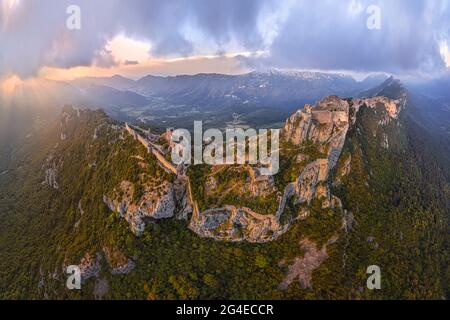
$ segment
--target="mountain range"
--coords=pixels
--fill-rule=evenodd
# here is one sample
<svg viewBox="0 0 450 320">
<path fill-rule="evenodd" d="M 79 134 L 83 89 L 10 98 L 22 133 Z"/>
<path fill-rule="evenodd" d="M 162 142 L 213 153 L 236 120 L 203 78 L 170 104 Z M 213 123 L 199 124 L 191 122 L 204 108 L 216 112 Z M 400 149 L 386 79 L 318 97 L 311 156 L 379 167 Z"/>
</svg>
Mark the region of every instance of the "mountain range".
<svg viewBox="0 0 450 320">
<path fill-rule="evenodd" d="M 382 75 L 369 76 L 364 81 L 357 81 L 350 76 L 312 72 L 268 70 L 264 72 L 253 72 L 241 75 L 201 74 L 189 76 L 161 77 L 149 75 L 136 81 L 118 75 L 105 78 L 86 77 L 67 82 L 45 80 L 15 85 L 12 95 L 13 99 L 8 99 L 0 93 L 0 99 L 3 105 L 21 106 L 33 104 L 36 110 L 53 108 L 59 111 L 64 104 L 72 104 L 92 109 L 102 108 L 113 118 L 124 121 L 139 121 L 142 125 L 175 127 L 193 122 L 193 118 L 204 121 L 207 127 L 224 127 L 238 116 L 242 125 L 255 126 L 281 124 L 289 114 L 305 103 L 313 103 L 325 96 L 333 94 L 344 96 L 352 96 L 384 81 L 386 77 Z"/>
</svg>

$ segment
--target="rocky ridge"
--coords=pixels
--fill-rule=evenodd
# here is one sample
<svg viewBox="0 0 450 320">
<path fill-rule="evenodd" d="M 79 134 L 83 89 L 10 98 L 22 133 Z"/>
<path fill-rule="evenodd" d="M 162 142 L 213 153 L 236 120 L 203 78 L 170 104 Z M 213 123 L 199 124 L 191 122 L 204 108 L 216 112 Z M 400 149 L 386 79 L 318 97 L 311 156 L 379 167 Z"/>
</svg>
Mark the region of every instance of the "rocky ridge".
<svg viewBox="0 0 450 320">
<path fill-rule="evenodd" d="M 257 243 L 272 241 L 287 231 L 291 223 L 297 219 L 306 219 L 308 215 L 308 207 L 314 199 L 322 199 L 322 207 L 341 210 L 341 201 L 330 192 L 333 171 L 340 158 L 348 130 L 357 120 L 357 115 L 361 107 L 374 108 L 380 107 L 384 112 L 380 118 L 380 126 L 397 119 L 405 104 L 406 97 L 396 100 L 385 97 L 342 99 L 336 96 L 330 96 L 318 102 L 315 106 L 307 105 L 292 115 L 286 122 L 282 130 L 281 139 L 285 144 L 297 149 L 296 160 L 304 164 L 300 173 L 295 180 L 287 184 L 279 197 L 278 209 L 272 214 L 260 214 L 247 207 L 238 207 L 231 205 L 200 211 L 190 189 L 191 182 L 178 167 L 175 171 L 173 165 L 168 166 L 167 161 L 157 147 L 126 124 L 126 131 L 147 148 L 148 152 L 158 153 L 160 165 L 172 173 L 177 172 L 178 192 L 175 192 L 173 183 L 164 185 L 162 194 L 157 194 L 147 189 L 140 200 L 133 204 L 132 200 L 133 186 L 124 180 L 120 187 L 124 196 L 111 199 L 105 196 L 104 201 L 110 209 L 117 212 L 129 222 L 134 233 L 140 235 L 145 227 L 144 218 L 159 219 L 170 218 L 177 214 L 177 208 L 183 211 L 182 217 L 187 218 L 187 213 L 192 212 L 189 228 L 199 236 L 228 241 L 245 241 Z M 262 182 L 264 187 L 257 186 L 260 182 L 256 171 L 250 175 L 251 188 L 256 194 L 274 184 L 270 179 Z M 290 202 L 302 208 L 294 218 L 282 223 L 281 218 Z M 311 158 L 302 151 L 306 144 L 312 144 L 317 150 L 320 156 Z M 349 172 L 351 167 L 351 157 L 346 162 L 343 175 Z M 204 188 L 213 188 L 216 182 L 209 179 Z M 282 146 L 279 152 L 283 152 Z"/>
<path fill-rule="evenodd" d="M 381 105 L 386 112 L 383 116 L 381 125 L 397 118 L 405 103 L 405 99 L 394 100 L 384 97 L 380 97 L 360 99 L 342 99 L 335 96 L 331 96 L 319 101 L 316 106 L 307 105 L 289 118 L 282 129 L 282 139 L 300 150 L 303 144 L 312 142 L 324 156 L 313 160 L 306 164 L 298 178 L 286 186 L 279 202 L 278 210 L 273 215 L 261 215 L 248 208 L 238 208 L 234 206 L 226 206 L 194 213 L 189 226 L 191 230 L 203 237 L 209 237 L 218 240 L 258 242 L 265 242 L 274 240 L 287 231 L 292 220 L 282 225 L 281 218 L 289 201 L 293 201 L 295 205 L 304 205 L 296 219 L 305 219 L 308 215 L 308 207 L 313 199 L 318 198 L 323 200 L 323 207 L 335 208 L 341 210 L 341 201 L 330 192 L 331 174 L 339 159 L 344 145 L 349 127 L 355 123 L 358 111 L 362 107 L 374 108 Z M 347 161 L 345 174 L 349 172 L 351 164 L 351 159 Z M 299 152 L 296 156 L 303 161 L 308 158 Z"/>
</svg>

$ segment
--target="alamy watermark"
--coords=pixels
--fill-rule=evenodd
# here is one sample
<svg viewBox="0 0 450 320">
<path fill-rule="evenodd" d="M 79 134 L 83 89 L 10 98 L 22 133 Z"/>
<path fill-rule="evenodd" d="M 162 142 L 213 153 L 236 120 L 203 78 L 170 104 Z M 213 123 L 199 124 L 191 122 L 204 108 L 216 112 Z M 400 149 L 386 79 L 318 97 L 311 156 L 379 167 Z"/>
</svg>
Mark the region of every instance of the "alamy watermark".
<svg viewBox="0 0 450 320">
<path fill-rule="evenodd" d="M 379 266 L 375 265 L 372 265 L 367 268 L 366 273 L 370 275 L 366 281 L 366 285 L 369 290 L 380 290 L 381 288 L 381 270 Z"/>
<path fill-rule="evenodd" d="M 72 30 L 81 30 L 81 10 L 79 6 L 77 5 L 69 5 L 66 10 L 66 15 L 67 13 L 68 17 L 66 21 L 66 25 L 67 29 Z"/>
<path fill-rule="evenodd" d="M 71 265 L 66 268 L 66 272 L 69 276 L 66 281 L 66 285 L 69 290 L 80 290 L 81 288 L 81 271 L 79 266 L 75 265 Z"/>
<path fill-rule="evenodd" d="M 194 137 L 193 141 L 189 130 L 185 129 L 178 129 L 170 132 L 170 139 L 173 144 L 171 157 L 173 163 L 177 165 L 182 164 L 191 165 L 189 164 L 227 165 L 240 164 L 261 165 L 260 171 L 261 175 L 274 175 L 278 173 L 279 169 L 279 143 L 280 129 L 260 129 L 258 132 L 254 129 L 231 128 L 225 129 L 225 137 L 221 130 L 217 129 L 208 129 L 203 134 L 203 128 L 202 121 L 194 121 Z"/>
<path fill-rule="evenodd" d="M 367 20 L 366 25 L 369 30 L 380 30 L 381 28 L 381 8 L 377 5 L 371 5 L 367 7 L 366 12 L 369 16 Z"/>
<path fill-rule="evenodd" d="M 377 5 L 373 4 L 366 7 L 366 14 L 369 15 L 366 22 L 366 25 L 369 30 L 381 30 L 381 22 L 382 18 L 381 11 L 381 7 Z M 81 30 L 81 9 L 79 5 L 71 4 L 66 9 L 66 13 L 68 16 L 66 20 L 66 25 L 67 29 L 72 30 Z"/>
</svg>

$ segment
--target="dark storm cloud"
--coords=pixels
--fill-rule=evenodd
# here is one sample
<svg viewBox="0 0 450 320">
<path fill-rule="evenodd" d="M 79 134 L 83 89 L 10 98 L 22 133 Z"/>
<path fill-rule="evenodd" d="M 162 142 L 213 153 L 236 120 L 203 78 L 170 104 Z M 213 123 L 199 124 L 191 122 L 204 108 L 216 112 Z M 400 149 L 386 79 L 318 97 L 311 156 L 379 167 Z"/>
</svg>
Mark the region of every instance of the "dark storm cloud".
<svg viewBox="0 0 450 320">
<path fill-rule="evenodd" d="M 268 57 L 257 59 L 244 57 L 240 59 L 250 67 L 270 67 L 360 71 L 364 72 L 379 71 L 398 73 L 436 73 L 446 68 L 441 55 L 439 45 L 445 40 L 450 47 L 450 1 L 444 0 L 327 0 L 320 1 L 299 0 L 295 1 L 285 1 L 288 13 L 286 18 L 280 23 L 269 27 L 277 30 L 277 35 L 268 48 L 269 53 Z M 380 8 L 381 18 L 381 29 L 371 30 L 367 27 L 367 21 L 371 14 L 367 12 L 368 8 L 374 5 Z"/>
<path fill-rule="evenodd" d="M 286 67 L 328 69 L 341 69 L 358 71 L 421 72 L 432 72 L 442 69 L 444 65 L 439 51 L 439 44 L 441 40 L 449 38 L 450 8 L 448 1 L 425 1 L 397 0 L 375 1 L 320 1 L 312 2 L 308 1 L 294 7 L 291 14 L 280 31 L 271 48 L 271 57 L 262 62 L 268 64 Z M 367 12 L 367 8 L 374 4 L 379 6 L 381 14 L 381 29 L 372 30 L 367 29 L 367 19 L 371 16 Z"/>
<path fill-rule="evenodd" d="M 270 54 L 263 58 L 241 58 L 251 66 L 327 69 L 343 69 L 359 71 L 419 72 L 432 72 L 444 68 L 439 49 L 440 42 L 449 39 L 450 4 L 448 0 L 386 0 L 382 1 L 330 0 L 317 1 L 303 0 L 189 0 L 158 0 L 44 0 L 30 1 L 20 0 L 16 8 L 8 9 L 5 4 L 10 0 L 2 0 L 0 7 L 0 74 L 15 73 L 24 76 L 34 75 L 43 66 L 68 67 L 84 65 L 112 66 L 116 63 L 105 47 L 106 43 L 120 33 L 135 39 L 148 41 L 152 44 L 151 55 L 159 57 L 199 55 L 212 52 L 226 52 L 235 48 L 230 44 L 249 51 L 265 50 Z M 66 27 L 66 8 L 73 3 L 81 7 L 82 27 L 81 31 L 69 31 Z M 370 30 L 366 27 L 367 7 L 373 4 L 380 5 L 382 17 L 380 30 Z"/>
</svg>

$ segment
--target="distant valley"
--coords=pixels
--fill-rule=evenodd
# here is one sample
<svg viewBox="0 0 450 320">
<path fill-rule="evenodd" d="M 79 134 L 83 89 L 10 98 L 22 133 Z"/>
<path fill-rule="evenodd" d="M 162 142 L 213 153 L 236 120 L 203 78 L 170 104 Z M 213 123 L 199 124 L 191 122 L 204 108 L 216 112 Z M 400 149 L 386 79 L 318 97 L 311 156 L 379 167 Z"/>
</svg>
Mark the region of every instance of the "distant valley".
<svg viewBox="0 0 450 320">
<path fill-rule="evenodd" d="M 107 78 L 86 77 L 67 82 L 44 80 L 31 86 L 26 84 L 17 85 L 14 100 L 3 103 L 17 106 L 31 104 L 38 108 L 59 110 L 63 104 L 72 104 L 92 109 L 103 109 L 112 117 L 118 120 L 134 122 L 149 127 L 191 127 L 194 120 L 202 120 L 205 127 L 214 127 L 223 128 L 230 124 L 255 127 L 279 127 L 290 114 L 306 103 L 314 103 L 327 95 L 354 96 L 385 81 L 387 76 L 379 75 L 370 76 L 362 81 L 357 81 L 350 76 L 312 72 L 268 70 L 263 72 L 253 72 L 241 75 L 201 74 L 189 76 L 159 77 L 150 75 L 135 81 L 118 75 Z M 39 97 L 35 94 L 39 91 Z"/>
</svg>

